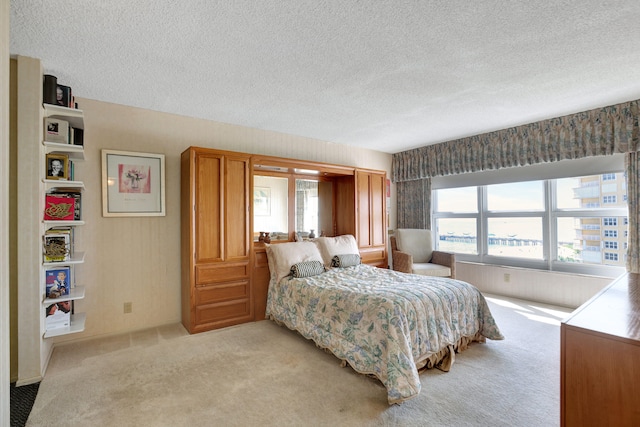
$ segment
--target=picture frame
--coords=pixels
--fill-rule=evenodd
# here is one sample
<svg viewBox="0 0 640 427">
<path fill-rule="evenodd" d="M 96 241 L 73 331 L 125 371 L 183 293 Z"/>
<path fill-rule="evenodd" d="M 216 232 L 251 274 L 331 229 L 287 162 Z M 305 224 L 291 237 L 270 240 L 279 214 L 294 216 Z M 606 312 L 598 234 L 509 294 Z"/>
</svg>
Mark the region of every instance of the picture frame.
<svg viewBox="0 0 640 427">
<path fill-rule="evenodd" d="M 254 187 L 253 202 L 254 211 L 254 215 L 263 216 L 271 216 L 271 189 L 268 187 Z"/>
<path fill-rule="evenodd" d="M 72 108 L 72 91 L 71 87 L 63 85 L 57 84 L 56 91 L 56 101 L 55 105 L 56 105 L 68 108 Z"/>
<path fill-rule="evenodd" d="M 45 166 L 46 168 L 46 179 L 55 180 L 68 180 L 69 176 L 69 159 L 67 155 L 61 154 L 48 153 L 46 156 Z"/>
<path fill-rule="evenodd" d="M 166 216 L 165 202 L 165 154 L 158 154 L 102 149 L 102 191 L 103 217 Z"/>
</svg>

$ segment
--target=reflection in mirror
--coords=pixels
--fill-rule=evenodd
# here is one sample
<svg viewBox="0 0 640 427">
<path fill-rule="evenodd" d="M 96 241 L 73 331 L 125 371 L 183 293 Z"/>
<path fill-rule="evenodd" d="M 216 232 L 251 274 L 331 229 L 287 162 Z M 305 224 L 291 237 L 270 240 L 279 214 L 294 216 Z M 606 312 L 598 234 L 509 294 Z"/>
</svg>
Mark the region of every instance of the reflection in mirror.
<svg viewBox="0 0 640 427">
<path fill-rule="evenodd" d="M 318 181 L 299 179 L 296 180 L 296 192 L 295 207 L 296 219 L 295 230 L 303 237 L 314 237 L 319 234 L 318 187 Z"/>
<path fill-rule="evenodd" d="M 300 179 L 296 179 L 296 185 L 295 208 L 295 230 L 304 239 L 312 236 L 308 235 L 313 231 L 313 236 L 318 237 L 322 235 L 333 236 L 333 186 L 331 182 L 327 181 L 319 181 Z"/>
<path fill-rule="evenodd" d="M 253 206 L 254 212 L 254 241 L 258 240 L 260 232 L 269 232 L 272 240 L 288 240 L 288 179 L 279 177 L 263 176 L 254 175 L 254 182 Z"/>
</svg>

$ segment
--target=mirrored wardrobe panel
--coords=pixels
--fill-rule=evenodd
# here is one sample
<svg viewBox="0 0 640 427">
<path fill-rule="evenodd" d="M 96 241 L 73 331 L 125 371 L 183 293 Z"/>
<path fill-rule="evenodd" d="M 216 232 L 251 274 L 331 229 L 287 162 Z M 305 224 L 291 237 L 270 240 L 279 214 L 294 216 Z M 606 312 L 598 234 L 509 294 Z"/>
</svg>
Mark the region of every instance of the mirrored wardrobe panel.
<svg viewBox="0 0 640 427">
<path fill-rule="evenodd" d="M 270 240 L 288 240 L 289 229 L 288 225 L 289 217 L 288 213 L 289 191 L 289 179 L 285 177 L 264 176 L 254 175 L 253 207 L 254 213 L 253 229 L 254 237 L 254 241 L 258 241 L 261 233 L 269 233 Z"/>
</svg>

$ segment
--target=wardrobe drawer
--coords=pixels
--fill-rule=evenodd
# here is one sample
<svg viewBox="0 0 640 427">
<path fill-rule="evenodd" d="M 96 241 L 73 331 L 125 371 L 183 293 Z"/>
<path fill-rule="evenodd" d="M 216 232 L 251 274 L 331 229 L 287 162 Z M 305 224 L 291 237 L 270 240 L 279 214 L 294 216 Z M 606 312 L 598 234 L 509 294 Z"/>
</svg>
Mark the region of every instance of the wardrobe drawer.
<svg viewBox="0 0 640 427">
<path fill-rule="evenodd" d="M 248 278 L 249 276 L 249 262 L 244 262 L 240 263 L 225 263 L 221 265 L 215 264 L 195 265 L 195 273 L 196 285 L 200 285 L 215 282 L 227 282 L 232 280 Z"/>
<path fill-rule="evenodd" d="M 248 280 L 242 280 L 244 281 L 239 281 L 201 286 L 197 286 L 195 289 L 195 304 L 198 306 L 218 302 L 234 300 L 244 298 L 249 298 L 250 294 L 250 285 Z"/>
<path fill-rule="evenodd" d="M 196 325 L 206 325 L 217 324 L 218 327 L 239 323 L 251 320 L 251 306 L 250 299 L 242 299 L 244 300 L 231 301 L 195 307 L 195 313 Z"/>
</svg>

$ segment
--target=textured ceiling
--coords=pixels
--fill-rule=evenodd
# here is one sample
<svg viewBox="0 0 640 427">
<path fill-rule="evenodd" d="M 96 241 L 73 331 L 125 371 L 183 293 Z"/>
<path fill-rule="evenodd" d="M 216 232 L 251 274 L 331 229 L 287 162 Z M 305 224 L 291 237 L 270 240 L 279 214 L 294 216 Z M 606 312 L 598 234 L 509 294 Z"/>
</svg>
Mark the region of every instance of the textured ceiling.
<svg viewBox="0 0 640 427">
<path fill-rule="evenodd" d="M 59 83 L 71 85 L 76 96 L 296 135 L 394 153 L 412 148 L 640 98 L 640 0 L 488 1 L 356 0 L 226 0 L 222 1 L 128 0 L 11 0 L 10 53 L 40 58 L 46 73 L 57 75 Z"/>
</svg>

